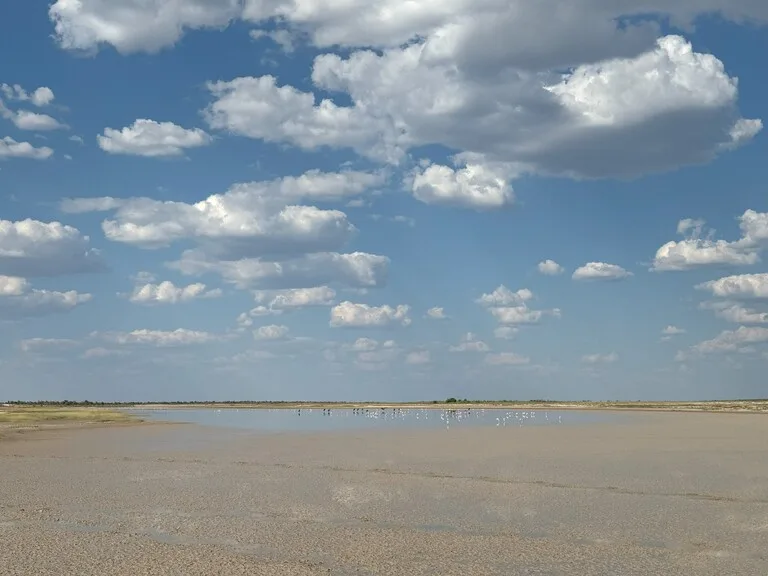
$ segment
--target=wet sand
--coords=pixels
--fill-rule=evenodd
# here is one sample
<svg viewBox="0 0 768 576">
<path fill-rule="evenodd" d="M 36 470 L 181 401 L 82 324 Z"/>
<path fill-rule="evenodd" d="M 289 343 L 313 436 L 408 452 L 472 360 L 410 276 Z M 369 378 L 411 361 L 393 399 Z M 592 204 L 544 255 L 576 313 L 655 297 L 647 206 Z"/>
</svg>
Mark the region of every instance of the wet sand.
<svg viewBox="0 0 768 576">
<path fill-rule="evenodd" d="M 727 414 L 632 413 L 620 424 L 405 431 L 401 430 L 260 435 L 188 425 L 124 427 L 41 431 L 0 442 L 0 574 L 20 575 L 240 575 L 556 575 L 768 575 L 768 419 L 765 415 Z"/>
</svg>

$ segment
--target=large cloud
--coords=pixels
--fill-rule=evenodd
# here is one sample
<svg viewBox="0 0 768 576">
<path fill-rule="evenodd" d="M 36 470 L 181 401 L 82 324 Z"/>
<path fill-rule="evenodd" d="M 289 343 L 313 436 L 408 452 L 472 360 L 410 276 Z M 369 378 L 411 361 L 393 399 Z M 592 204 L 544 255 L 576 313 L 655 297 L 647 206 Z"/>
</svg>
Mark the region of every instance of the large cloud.
<svg viewBox="0 0 768 576">
<path fill-rule="evenodd" d="M 240 0 L 58 0 L 49 7 L 49 16 L 55 27 L 55 35 L 60 45 L 65 49 L 91 51 L 106 43 L 123 53 L 142 52 L 154 52 L 179 40 L 185 30 L 209 27 L 223 27 L 240 13 Z"/>
<path fill-rule="evenodd" d="M 101 224 L 107 239 L 148 249 L 166 246 L 179 242 L 194 242 L 198 247 L 184 251 L 181 258 L 168 265 L 186 275 L 216 274 L 236 286 L 269 289 L 310 288 L 330 284 L 364 287 L 380 286 L 385 280 L 389 260 L 385 257 L 360 252 L 340 253 L 357 231 L 342 211 L 301 204 L 302 200 L 330 201 L 356 195 L 385 181 L 386 175 L 381 172 L 371 173 L 352 171 L 329 173 L 313 170 L 297 177 L 287 177 L 272 181 L 235 184 L 225 194 L 217 194 L 195 203 L 158 201 L 148 198 L 77 198 L 64 200 L 60 206 L 65 212 L 76 213 L 95 211 L 114 212 Z"/>
<path fill-rule="evenodd" d="M 488 162 L 509 164 L 510 173 L 534 172 L 593 177 L 632 176 L 710 160 L 720 152 L 748 141 L 763 127 L 759 119 L 742 119 L 737 110 L 738 84 L 715 56 L 699 53 L 680 35 L 659 36 L 660 22 L 684 25 L 715 12 L 737 21 L 765 22 L 768 9 L 756 1 L 690 0 L 672 3 L 651 0 L 608 2 L 601 0 L 484 1 L 452 0 L 445 2 L 387 0 L 374 6 L 361 0 L 248 0 L 241 8 L 237 0 L 173 0 L 58 1 L 49 9 L 60 43 L 67 48 L 94 49 L 107 42 L 123 52 L 152 51 L 173 44 L 186 29 L 223 26 L 235 18 L 261 23 L 276 18 L 289 33 L 299 31 L 318 47 L 351 47 L 344 57 L 322 53 L 315 61 L 311 77 L 317 89 L 343 93 L 348 106 L 278 82 L 273 76 L 243 77 L 208 84 L 214 100 L 205 111 L 210 127 L 268 141 L 289 143 L 310 150 L 321 146 L 350 147 L 372 158 L 399 163 L 407 150 L 434 143 Z M 428 171 L 416 196 L 427 201 L 502 205 L 512 194 L 507 181 L 480 178 L 470 190 L 461 171 L 437 166 Z"/>
<path fill-rule="evenodd" d="M 329 0 L 319 3 L 313 0 L 88 0 L 58 0 L 48 9 L 59 45 L 67 49 L 92 50 L 107 44 L 124 53 L 141 51 L 153 52 L 176 43 L 187 30 L 223 27 L 237 17 L 257 23 L 275 18 L 283 23 L 307 33 L 311 42 L 320 47 L 341 46 L 397 47 L 420 37 L 434 41 L 438 55 L 447 55 L 467 66 L 475 64 L 489 68 L 509 60 L 519 67 L 562 67 L 580 62 L 635 54 L 652 43 L 655 27 L 649 23 L 650 17 L 670 18 L 674 24 L 689 25 L 699 16 L 714 13 L 738 22 L 745 20 L 761 23 L 768 21 L 768 10 L 763 2 L 752 0 L 684 0 L 672 3 L 658 0 L 616 1 L 582 0 L 576 4 L 568 0 L 543 0 L 536 2 L 521 0 L 450 0 L 445 2 L 386 0 L 373 5 L 365 0 Z M 503 35 L 506 40 L 501 47 L 496 40 Z"/>
<path fill-rule="evenodd" d="M 177 241 L 192 239 L 205 244 L 208 251 L 224 258 L 285 255 L 336 249 L 344 245 L 356 231 L 343 212 L 298 204 L 304 198 L 330 200 L 360 193 L 382 181 L 382 175 L 351 171 L 336 173 L 325 173 L 314 170 L 299 177 L 288 177 L 268 182 L 235 183 L 225 194 L 216 194 L 196 203 L 164 202 L 146 198 L 76 198 L 63 201 L 61 207 L 65 212 L 114 211 L 114 217 L 104 221 L 102 227 L 108 240 L 149 248 L 165 246 Z"/>
<path fill-rule="evenodd" d="M 377 159 L 394 161 L 403 155 L 397 143 L 397 133 L 389 117 L 384 114 L 380 117 L 375 110 L 365 110 L 359 107 L 338 106 L 328 99 L 316 103 L 314 95 L 310 92 L 303 92 L 291 86 L 279 86 L 274 77 L 268 75 L 260 77 L 240 77 L 228 82 L 210 83 L 208 87 L 215 100 L 205 111 L 205 116 L 211 128 L 272 142 L 287 142 L 308 150 L 312 150 L 323 146 L 338 147 L 351 147 Z"/>
<path fill-rule="evenodd" d="M 200 251 L 188 250 L 183 253 L 180 260 L 169 263 L 170 267 L 186 275 L 197 276 L 208 274 L 217 274 L 226 281 L 242 288 L 280 289 L 297 288 L 308 288 L 324 284 L 333 284 L 361 288 L 372 288 L 384 285 L 387 280 L 390 261 L 388 257 L 362 252 L 345 253 L 329 252 L 313 253 L 279 261 L 264 260 L 256 258 L 246 258 L 235 260 L 223 260 L 212 258 Z"/>
<path fill-rule="evenodd" d="M 31 316 L 41 316 L 68 311 L 91 300 L 91 295 L 71 291 L 63 292 L 35 289 L 31 288 L 28 281 L 22 278 L 0 275 L 0 319 L 9 320 L 15 320 Z"/>
<path fill-rule="evenodd" d="M 54 276 L 66 274 L 104 270 L 104 264 L 97 251 L 89 247 L 89 237 L 83 235 L 75 228 L 56 222 L 43 222 L 30 219 L 19 221 L 0 220 L 0 274 L 24 277 Z"/>
<path fill-rule="evenodd" d="M 750 140 L 761 128 L 761 121 L 741 119 L 736 110 L 737 81 L 726 73 L 722 63 L 712 55 L 697 53 L 680 35 L 660 38 L 655 47 L 635 57 L 584 64 L 565 76 L 517 71 L 475 80 L 456 73 L 455 62 L 430 59 L 428 41 L 382 52 L 358 51 L 345 58 L 329 53 L 316 58 L 312 75 L 316 87 L 349 94 L 353 104 L 341 107 L 326 99 L 317 104 L 312 93 L 277 85 L 273 76 L 245 77 L 209 85 L 215 99 L 205 114 L 211 127 L 269 141 L 288 142 L 310 150 L 322 145 L 351 148 L 376 159 L 398 161 L 409 148 L 434 143 L 471 154 L 477 162 L 457 171 L 444 166 L 432 166 L 419 173 L 412 191 L 423 201 L 490 207 L 503 205 L 513 198 L 505 178 L 489 174 L 476 160 L 508 164 L 510 173 L 529 171 L 592 177 L 630 176 L 673 169 L 679 165 L 709 161 L 720 151 Z"/>
</svg>

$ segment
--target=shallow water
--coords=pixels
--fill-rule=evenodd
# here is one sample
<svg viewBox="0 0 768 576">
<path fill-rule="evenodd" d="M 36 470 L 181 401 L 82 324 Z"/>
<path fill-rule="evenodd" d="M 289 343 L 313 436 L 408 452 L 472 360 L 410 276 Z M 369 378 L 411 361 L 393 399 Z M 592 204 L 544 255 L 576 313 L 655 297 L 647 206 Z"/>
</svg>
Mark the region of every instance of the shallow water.
<svg viewBox="0 0 768 576">
<path fill-rule="evenodd" d="M 379 408 L 341 409 L 226 409 L 193 409 L 141 410 L 132 412 L 144 418 L 156 420 L 193 423 L 208 426 L 254 430 L 266 432 L 323 431 L 371 429 L 427 429 L 461 427 L 518 427 L 567 425 L 591 423 L 608 423 L 619 422 L 626 419 L 626 415 L 593 411 L 557 411 L 489 409 L 459 409 L 455 410 Z"/>
</svg>

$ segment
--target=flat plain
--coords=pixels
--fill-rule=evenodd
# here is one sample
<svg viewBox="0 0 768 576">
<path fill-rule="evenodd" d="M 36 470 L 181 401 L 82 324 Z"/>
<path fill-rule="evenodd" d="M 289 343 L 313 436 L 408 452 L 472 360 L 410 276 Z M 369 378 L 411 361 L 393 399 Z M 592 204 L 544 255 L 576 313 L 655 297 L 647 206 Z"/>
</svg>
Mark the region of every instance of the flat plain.
<svg viewBox="0 0 768 576">
<path fill-rule="evenodd" d="M 632 412 L 619 423 L 592 423 L 566 426 L 259 434 L 189 425 L 145 425 L 60 428 L 8 435 L 0 444 L 0 574 L 157 575 L 474 575 L 767 575 L 768 569 L 768 417 L 758 414 Z"/>
</svg>

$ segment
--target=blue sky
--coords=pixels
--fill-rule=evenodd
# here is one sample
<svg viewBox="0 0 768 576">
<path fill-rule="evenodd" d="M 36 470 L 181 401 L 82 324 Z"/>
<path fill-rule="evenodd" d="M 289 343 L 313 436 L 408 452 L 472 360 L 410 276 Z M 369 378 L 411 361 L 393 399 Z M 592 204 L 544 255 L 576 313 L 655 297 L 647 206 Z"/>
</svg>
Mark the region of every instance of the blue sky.
<svg viewBox="0 0 768 576">
<path fill-rule="evenodd" d="M 0 9 L 0 48 L 5 54 L 0 81 L 0 397 L 19 399 L 328 399 L 415 400 L 455 396 L 477 398 L 647 399 L 765 397 L 768 356 L 768 199 L 762 170 L 768 149 L 762 127 L 768 101 L 763 57 L 768 51 L 768 8 L 750 1 L 686 0 L 669 9 L 652 0 L 603 6 L 598 0 L 527 2 L 382 2 L 377 12 L 361 1 L 113 0 L 12 3 Z"/>
</svg>

